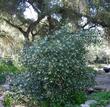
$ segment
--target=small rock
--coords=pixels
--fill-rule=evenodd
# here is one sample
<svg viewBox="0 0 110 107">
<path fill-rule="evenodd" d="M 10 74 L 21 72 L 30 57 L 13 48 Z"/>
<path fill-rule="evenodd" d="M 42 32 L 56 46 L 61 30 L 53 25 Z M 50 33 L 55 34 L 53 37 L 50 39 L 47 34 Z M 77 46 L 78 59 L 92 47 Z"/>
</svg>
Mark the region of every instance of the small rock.
<svg viewBox="0 0 110 107">
<path fill-rule="evenodd" d="M 102 69 L 106 72 L 104 73 L 109 73 L 110 72 L 110 68 L 106 67 L 105 67 Z"/>
<path fill-rule="evenodd" d="M 91 107 L 89 105 L 85 104 L 81 104 L 81 107 Z"/>
<path fill-rule="evenodd" d="M 89 94 L 90 94 L 94 92 L 94 89 L 93 88 L 89 88 L 85 91 Z"/>
<path fill-rule="evenodd" d="M 110 105 L 105 106 L 108 107 L 110 107 Z"/>
<path fill-rule="evenodd" d="M 9 90 L 10 88 L 9 84 L 5 84 L 1 86 L 6 90 Z"/>
<path fill-rule="evenodd" d="M 4 107 L 1 101 L 0 102 L 0 107 Z"/>
<path fill-rule="evenodd" d="M 89 100 L 84 103 L 90 105 L 92 104 L 96 104 L 98 102 L 94 100 Z"/>
<path fill-rule="evenodd" d="M 81 104 L 81 107 L 90 107 L 91 104 L 96 104 L 98 102 L 94 100 L 89 100 L 84 103 L 86 104 Z"/>
<path fill-rule="evenodd" d="M 0 101 L 3 101 L 4 100 L 4 96 L 0 96 Z"/>
<path fill-rule="evenodd" d="M 19 105 L 15 105 L 15 107 L 24 107 L 26 106 Z"/>
</svg>

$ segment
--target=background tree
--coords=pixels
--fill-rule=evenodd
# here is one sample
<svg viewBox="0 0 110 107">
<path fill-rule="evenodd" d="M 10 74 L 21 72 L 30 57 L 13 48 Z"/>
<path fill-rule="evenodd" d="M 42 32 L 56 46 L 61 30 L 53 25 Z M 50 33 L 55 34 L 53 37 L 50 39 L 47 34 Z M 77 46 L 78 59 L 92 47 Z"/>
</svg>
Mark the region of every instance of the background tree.
<svg viewBox="0 0 110 107">
<path fill-rule="evenodd" d="M 110 27 L 110 21 L 109 23 L 110 15 L 110 2 L 107 0 L 74 0 L 76 1 L 68 0 L 54 0 L 30 0 L 9 0 L 11 1 L 5 0 L 1 0 L 0 2 L 0 6 L 1 16 L 3 20 L 4 20 L 13 27 L 14 27 L 20 31 L 23 35 L 27 42 L 28 41 L 29 41 L 30 36 L 32 37 L 31 40 L 34 40 L 35 35 L 38 35 L 40 31 L 41 32 L 47 33 L 52 32 L 56 29 L 58 29 L 62 24 L 60 23 L 71 23 L 72 32 L 77 31 L 78 31 L 88 25 L 95 27 L 96 26 L 100 25 L 105 29 L 108 31 L 109 31 Z M 24 15 L 24 12 L 26 12 L 26 9 L 30 9 L 30 7 L 32 7 L 36 15 L 36 17 L 26 18 L 26 15 Z M 82 27 L 81 24 L 79 23 L 79 19 L 80 21 L 82 17 L 86 17 L 87 18 L 87 22 Z M 43 24 L 43 26 L 39 28 L 38 24 L 39 25 L 41 25 L 41 21 L 45 18 L 45 21 L 42 22 L 46 24 Z M 42 30 L 45 29 L 47 30 Z M 37 31 L 36 29 L 37 27 Z"/>
<path fill-rule="evenodd" d="M 51 16 L 52 12 L 50 12 L 54 10 L 56 11 L 54 8 L 53 10 L 48 8 L 47 0 L 46 2 L 42 1 L 43 2 L 35 1 L 28 2 L 26 1 L 21 1 L 17 2 L 9 1 L 5 2 L 7 1 L 1 1 L 0 5 L 1 3 L 2 5 L 0 7 L 1 11 L 1 15 L 2 19 L 6 21 L 7 23 L 13 27 L 14 27 L 20 31 L 24 36 L 27 42 L 28 40 L 29 42 L 29 35 L 31 34 L 32 37 L 34 38 L 34 37 L 37 33 L 36 31 L 34 34 L 33 30 L 34 31 L 35 26 L 39 24 L 43 18 L 47 17 L 49 30 L 53 29 L 54 28 L 54 24 L 51 24 L 55 21 L 51 19 Z M 36 11 L 33 13 L 36 13 L 36 17 L 32 19 L 26 19 L 24 13 L 26 9 L 30 8 L 28 9 L 30 9 L 30 12 L 32 8 L 33 10 L 31 11 Z M 4 9 L 5 5 L 7 8 Z M 40 9 L 37 8 L 39 7 Z M 34 4 L 35 2 L 35 6 Z"/>
</svg>

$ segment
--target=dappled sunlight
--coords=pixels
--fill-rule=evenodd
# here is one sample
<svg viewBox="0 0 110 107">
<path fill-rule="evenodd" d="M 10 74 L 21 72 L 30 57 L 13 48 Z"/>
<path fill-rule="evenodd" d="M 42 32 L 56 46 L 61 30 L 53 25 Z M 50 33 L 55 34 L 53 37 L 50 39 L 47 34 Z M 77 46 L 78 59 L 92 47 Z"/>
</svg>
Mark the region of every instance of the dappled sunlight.
<svg viewBox="0 0 110 107">
<path fill-rule="evenodd" d="M 31 3 L 30 5 L 27 1 L 25 4 L 27 7 L 23 13 L 25 18 L 28 19 L 32 19 L 30 20 L 36 21 L 38 18 L 38 13 L 35 11 L 31 5 Z"/>
</svg>

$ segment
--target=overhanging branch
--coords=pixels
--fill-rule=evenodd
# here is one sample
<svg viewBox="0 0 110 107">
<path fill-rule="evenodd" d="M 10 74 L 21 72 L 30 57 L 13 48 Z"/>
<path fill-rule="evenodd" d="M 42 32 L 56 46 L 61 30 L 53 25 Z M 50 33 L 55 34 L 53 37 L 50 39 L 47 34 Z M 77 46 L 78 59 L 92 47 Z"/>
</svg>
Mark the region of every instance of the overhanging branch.
<svg viewBox="0 0 110 107">
<path fill-rule="evenodd" d="M 46 15 L 43 15 L 37 18 L 39 19 L 30 24 L 28 28 L 27 29 L 26 33 L 29 35 L 30 31 L 31 33 L 35 27 L 45 16 Z"/>
<path fill-rule="evenodd" d="M 4 18 L 2 19 L 8 23 L 8 24 L 17 29 L 23 34 L 26 33 L 22 28 L 17 25 L 16 25 L 12 23 L 8 20 Z"/>
<path fill-rule="evenodd" d="M 95 24 L 98 24 L 104 27 L 110 27 L 110 23 L 106 23 L 102 20 L 99 20 L 98 18 L 87 15 L 82 14 L 78 12 L 74 11 L 74 13 L 78 15 L 80 17 L 84 16 L 84 17 L 88 18 L 89 22 L 91 22 Z"/>
</svg>

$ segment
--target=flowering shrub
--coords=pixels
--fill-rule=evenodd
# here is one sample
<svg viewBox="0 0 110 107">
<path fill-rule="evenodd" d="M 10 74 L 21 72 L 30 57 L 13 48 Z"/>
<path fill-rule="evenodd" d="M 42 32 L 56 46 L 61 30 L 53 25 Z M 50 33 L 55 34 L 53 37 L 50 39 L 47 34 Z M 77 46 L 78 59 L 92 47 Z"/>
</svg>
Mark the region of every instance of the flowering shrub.
<svg viewBox="0 0 110 107">
<path fill-rule="evenodd" d="M 79 92 L 84 91 L 84 89 L 93 85 L 94 83 L 94 74 L 92 69 L 87 67 L 85 54 L 87 51 L 85 50 L 84 43 L 83 39 L 82 39 L 80 34 L 71 34 L 63 29 L 64 30 L 57 31 L 53 37 L 53 35 L 41 38 L 31 46 L 27 48 L 24 48 L 22 52 L 20 61 L 27 69 L 27 74 L 19 76 L 16 77 L 16 82 L 14 79 L 14 86 L 19 86 L 20 91 L 23 94 L 33 98 L 37 100 L 41 106 L 45 105 L 45 107 L 56 107 L 63 107 L 67 104 L 74 104 L 76 100 L 74 93 L 76 93 L 75 94 Z"/>
</svg>

